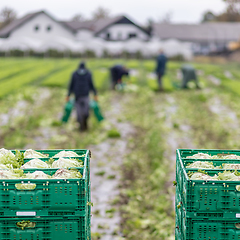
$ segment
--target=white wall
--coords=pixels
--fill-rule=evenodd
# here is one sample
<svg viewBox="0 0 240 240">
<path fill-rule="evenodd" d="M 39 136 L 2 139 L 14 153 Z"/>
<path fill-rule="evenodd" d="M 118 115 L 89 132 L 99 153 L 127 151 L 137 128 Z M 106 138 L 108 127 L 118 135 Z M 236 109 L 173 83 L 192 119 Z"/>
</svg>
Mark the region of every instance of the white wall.
<svg viewBox="0 0 240 240">
<path fill-rule="evenodd" d="M 37 38 L 38 40 L 42 40 L 44 41 L 49 40 L 56 37 L 63 37 L 67 38 L 74 39 L 74 35 L 60 24 L 56 22 L 49 17 L 44 13 L 41 13 L 18 28 L 14 30 L 11 34 L 9 38 L 16 38 L 24 36 L 25 37 L 33 38 Z M 39 26 L 39 30 L 38 31 L 34 30 L 37 25 Z M 51 30 L 47 31 L 47 26 L 51 26 Z"/>
<path fill-rule="evenodd" d="M 90 40 L 94 38 L 94 33 L 91 31 L 86 29 L 82 29 L 78 31 L 77 30 L 76 36 L 75 34 L 77 40 L 83 41 L 88 40 Z"/>
<path fill-rule="evenodd" d="M 110 33 L 110 39 L 113 40 L 119 40 L 119 41 L 128 39 L 129 38 L 129 34 L 135 34 L 137 35 L 136 39 L 147 40 L 148 40 L 148 35 L 140 29 L 137 27 L 131 24 L 115 24 L 106 29 L 105 31 L 99 34 L 99 37 L 106 39 L 107 32 L 108 33 Z"/>
</svg>

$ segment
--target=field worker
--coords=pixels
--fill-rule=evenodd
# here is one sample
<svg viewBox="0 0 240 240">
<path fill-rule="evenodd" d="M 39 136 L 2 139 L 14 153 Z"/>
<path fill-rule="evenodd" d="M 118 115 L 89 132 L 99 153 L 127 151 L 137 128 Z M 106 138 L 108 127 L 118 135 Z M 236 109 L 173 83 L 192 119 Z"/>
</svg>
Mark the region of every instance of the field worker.
<svg viewBox="0 0 240 240">
<path fill-rule="evenodd" d="M 187 84 L 188 84 L 189 81 L 194 81 L 196 85 L 197 88 L 199 88 L 198 80 L 196 72 L 193 66 L 189 64 L 185 64 L 181 67 L 182 75 L 182 88 L 188 88 Z"/>
<path fill-rule="evenodd" d="M 117 84 L 121 84 L 122 82 L 122 78 L 124 75 L 127 76 L 129 75 L 129 73 L 128 69 L 121 65 L 116 65 L 111 68 L 110 69 L 111 78 L 112 84 L 112 89 L 114 90 Z"/>
<path fill-rule="evenodd" d="M 68 95 L 66 98 L 66 101 L 69 101 L 69 98 L 72 92 L 75 96 L 75 105 L 77 113 L 77 121 L 79 122 L 80 126 L 80 131 L 85 131 L 89 128 L 87 123 L 89 115 L 89 94 L 91 90 L 94 94 L 94 100 L 97 101 L 97 92 L 94 86 L 91 73 L 86 67 L 84 62 L 81 62 L 78 69 L 72 74 L 72 77 L 70 81 Z"/>
<path fill-rule="evenodd" d="M 167 58 L 164 53 L 162 49 L 159 52 L 159 56 L 157 57 L 156 66 L 156 71 L 155 71 L 157 75 L 157 79 L 159 88 L 159 91 L 163 91 L 162 77 L 164 76 L 166 68 Z"/>
</svg>

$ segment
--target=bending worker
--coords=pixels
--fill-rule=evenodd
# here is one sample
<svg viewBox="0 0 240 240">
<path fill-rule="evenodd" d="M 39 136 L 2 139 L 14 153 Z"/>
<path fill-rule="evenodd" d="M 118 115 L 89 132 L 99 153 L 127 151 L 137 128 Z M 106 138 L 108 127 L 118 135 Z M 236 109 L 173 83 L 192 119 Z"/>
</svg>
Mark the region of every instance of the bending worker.
<svg viewBox="0 0 240 240">
<path fill-rule="evenodd" d="M 200 88 L 198 82 L 198 80 L 196 72 L 193 66 L 189 64 L 184 64 L 181 68 L 183 80 L 182 78 L 182 88 L 188 88 L 188 86 L 187 86 L 189 81 L 194 81 L 196 85 L 196 88 Z"/>
<path fill-rule="evenodd" d="M 114 66 L 110 69 L 112 84 L 112 89 L 114 90 L 117 84 L 120 83 L 121 85 L 122 81 L 122 77 L 125 75 L 128 76 L 129 74 L 129 72 L 124 66 L 120 65 L 116 65 Z"/>
<path fill-rule="evenodd" d="M 70 81 L 68 95 L 66 99 L 68 102 L 69 100 L 69 96 L 70 96 L 72 92 L 75 96 L 75 105 L 77 113 L 77 121 L 79 122 L 80 126 L 80 131 L 84 131 L 88 129 L 88 123 L 87 123 L 89 115 L 89 94 L 91 90 L 94 94 L 94 100 L 97 101 L 97 92 L 94 86 L 91 73 L 87 68 L 86 70 L 85 64 L 83 61 L 79 66 L 79 67 L 72 75 L 72 77 Z"/>
</svg>

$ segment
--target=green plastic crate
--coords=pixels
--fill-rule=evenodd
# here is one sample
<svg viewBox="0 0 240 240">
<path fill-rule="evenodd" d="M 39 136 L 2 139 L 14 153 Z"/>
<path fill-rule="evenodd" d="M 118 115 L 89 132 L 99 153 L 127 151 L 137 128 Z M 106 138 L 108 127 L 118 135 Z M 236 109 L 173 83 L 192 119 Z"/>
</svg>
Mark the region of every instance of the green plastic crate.
<svg viewBox="0 0 240 240">
<path fill-rule="evenodd" d="M 240 156 L 240 150 L 222 150 L 212 149 L 214 150 L 208 149 L 177 149 L 177 154 L 181 160 L 189 156 L 191 156 L 198 153 L 205 153 L 211 155 L 216 155 L 220 154 L 223 155 L 230 154 L 234 154 Z M 204 160 L 203 158 L 202 160 Z M 214 160 L 216 160 L 215 158 Z"/>
<path fill-rule="evenodd" d="M 85 214 L 89 198 L 90 186 L 88 178 L 88 172 L 84 169 L 79 169 L 83 176 L 81 179 L 49 179 L 45 180 L 39 179 L 6 179 L 0 181 L 0 215 L 9 217 L 18 216 L 39 216 L 74 215 L 80 215 Z M 31 190 L 18 190 L 16 184 L 35 184 L 35 189 Z M 50 175 L 54 174 L 56 170 L 50 169 L 42 169 L 43 172 Z M 26 171 L 32 172 L 36 170 L 27 170 Z"/>
<path fill-rule="evenodd" d="M 199 152 L 207 153 L 211 155 L 228 154 L 234 154 L 240 156 L 240 151 L 220 150 L 186 150 L 178 149 L 177 152 L 177 162 L 179 162 L 181 160 L 183 163 L 185 169 L 189 163 L 190 164 L 196 161 L 201 161 L 212 162 L 215 167 L 218 166 L 222 166 L 223 163 L 228 163 L 232 164 L 235 163 L 240 164 L 240 159 L 191 159 L 185 158 L 188 156 L 190 156 Z"/>
<path fill-rule="evenodd" d="M 181 150 L 177 150 L 176 171 L 177 190 L 181 196 L 184 207 L 188 213 L 192 212 L 196 215 L 200 215 L 205 214 L 210 216 L 218 213 L 226 217 L 233 217 L 240 213 L 240 193 L 238 190 L 237 186 L 240 186 L 240 181 L 214 181 L 192 180 L 189 179 L 187 173 L 190 172 L 195 172 L 199 170 L 193 169 L 186 169 L 184 165 L 184 157 L 200 152 L 204 152 L 210 154 L 234 154 L 239 155 L 240 151 L 220 150 Z M 210 175 L 213 175 L 225 170 L 218 169 L 220 170 L 203 170 Z M 221 164 L 222 162 L 226 162 L 226 160 L 216 160 Z"/>
<path fill-rule="evenodd" d="M 207 220 L 201 217 L 195 218 L 188 217 L 183 209 L 176 209 L 176 219 L 182 218 L 182 224 L 179 224 L 177 219 L 176 222 L 176 234 L 175 232 L 176 239 L 180 240 L 221 240 L 240 239 L 240 219 L 210 218 Z"/>
<path fill-rule="evenodd" d="M 90 240 L 92 236 L 89 236 L 90 229 L 88 223 L 87 225 L 88 217 L 86 216 L 79 216 L 77 217 L 57 217 L 25 218 L 27 217 L 21 218 L 0 218 L 0 239 L 3 240 L 64 240 L 68 239 L 75 240 Z M 22 221 L 29 221 L 33 223 L 33 227 L 21 229 L 17 224 Z"/>
<path fill-rule="evenodd" d="M 181 179 L 182 182 L 178 182 L 177 189 L 179 192 L 184 206 L 187 212 L 196 212 L 200 214 L 201 212 L 215 213 L 222 213 L 224 217 L 235 217 L 240 215 L 240 193 L 239 189 L 240 185 L 240 181 L 215 181 L 193 180 L 189 180 L 187 173 L 190 172 L 197 172 L 197 170 L 189 169 L 191 170 L 184 170 L 183 168 Z M 204 170 L 209 175 L 214 175 L 225 170 Z"/>
<path fill-rule="evenodd" d="M 53 157 L 53 156 L 61 151 L 73 151 L 79 155 L 84 155 L 86 156 L 78 157 L 68 157 L 66 158 L 78 159 L 83 161 L 84 169 L 85 167 L 88 174 L 87 180 L 88 179 L 90 179 L 90 164 L 91 152 L 90 150 L 72 149 L 60 149 L 56 150 L 34 150 L 47 155 L 50 157 L 42 158 L 38 158 L 41 159 L 43 161 L 49 161 L 49 159 Z M 25 163 L 29 161 L 34 158 L 25 158 L 24 161 Z M 24 153 L 26 151 L 24 150 L 20 150 L 20 152 Z M 14 150 L 11 151 L 15 154 L 16 151 Z M 39 170 L 41 171 L 43 169 L 36 169 L 34 170 Z M 52 158 L 56 160 L 60 158 Z"/>
</svg>

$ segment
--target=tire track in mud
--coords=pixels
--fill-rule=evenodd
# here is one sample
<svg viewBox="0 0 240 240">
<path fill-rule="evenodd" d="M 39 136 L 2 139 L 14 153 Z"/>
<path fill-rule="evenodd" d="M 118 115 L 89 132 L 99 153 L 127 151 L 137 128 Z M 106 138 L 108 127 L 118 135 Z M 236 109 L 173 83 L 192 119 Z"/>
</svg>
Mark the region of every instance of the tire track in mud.
<svg viewBox="0 0 240 240">
<path fill-rule="evenodd" d="M 128 150 L 127 146 L 129 137 L 134 133 L 133 127 L 128 122 L 121 122 L 118 120 L 122 113 L 124 103 L 127 99 L 119 99 L 122 97 L 113 95 L 111 101 L 112 109 L 105 113 L 106 119 L 108 124 L 107 129 L 115 128 L 121 133 L 121 137 L 116 139 L 110 138 L 107 139 L 103 142 L 97 145 L 91 146 L 88 148 L 92 151 L 92 156 L 90 165 L 91 177 L 91 183 L 92 201 L 93 205 L 92 210 L 92 239 L 111 240 L 116 240 L 121 239 L 120 225 L 121 221 L 120 213 L 118 207 L 112 203 L 119 198 L 120 190 L 119 191 L 121 165 L 124 157 Z"/>
</svg>

